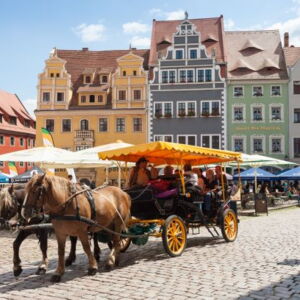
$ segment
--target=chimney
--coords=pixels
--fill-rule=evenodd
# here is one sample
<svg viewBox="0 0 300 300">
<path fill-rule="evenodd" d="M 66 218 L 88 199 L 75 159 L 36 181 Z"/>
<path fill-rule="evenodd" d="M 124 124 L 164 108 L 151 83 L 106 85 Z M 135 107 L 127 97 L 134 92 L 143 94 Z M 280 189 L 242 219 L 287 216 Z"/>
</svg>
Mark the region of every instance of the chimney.
<svg viewBox="0 0 300 300">
<path fill-rule="evenodd" d="M 90 49 L 86 47 L 84 47 L 83 46 L 82 51 L 88 51 Z"/>
<path fill-rule="evenodd" d="M 289 34 L 290 33 L 286 32 L 284 34 L 284 45 L 285 49 L 287 47 L 289 47 Z"/>
</svg>

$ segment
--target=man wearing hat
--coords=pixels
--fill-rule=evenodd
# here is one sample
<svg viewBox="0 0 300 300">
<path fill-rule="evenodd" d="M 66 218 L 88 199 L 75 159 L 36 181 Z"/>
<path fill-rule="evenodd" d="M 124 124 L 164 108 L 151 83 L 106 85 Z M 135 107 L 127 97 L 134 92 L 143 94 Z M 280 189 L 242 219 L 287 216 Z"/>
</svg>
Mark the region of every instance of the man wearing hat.
<svg viewBox="0 0 300 300">
<path fill-rule="evenodd" d="M 151 179 L 151 172 L 147 169 L 147 165 L 148 161 L 145 157 L 140 157 L 136 163 L 136 166 L 132 168 L 132 169 L 129 176 L 129 182 L 128 187 L 131 188 L 135 186 L 146 186 L 149 182 Z"/>
</svg>

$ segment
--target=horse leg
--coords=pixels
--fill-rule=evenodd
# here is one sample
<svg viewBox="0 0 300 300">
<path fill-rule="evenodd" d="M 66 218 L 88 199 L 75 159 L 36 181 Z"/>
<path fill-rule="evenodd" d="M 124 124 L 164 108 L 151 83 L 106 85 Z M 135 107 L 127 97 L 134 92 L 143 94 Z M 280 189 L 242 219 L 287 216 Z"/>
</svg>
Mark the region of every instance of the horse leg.
<svg viewBox="0 0 300 300">
<path fill-rule="evenodd" d="M 119 264 L 120 243 L 120 236 L 115 234 L 112 237 L 112 248 L 107 260 L 105 267 L 106 270 L 110 270 L 115 266 Z M 117 220 L 114 225 L 114 231 L 120 233 L 121 233 L 122 225 Z"/>
<path fill-rule="evenodd" d="M 47 246 L 48 248 L 48 230 L 46 229 L 41 229 L 38 236 L 41 250 L 43 258 L 36 272 L 37 275 L 41 275 L 45 274 L 48 267 Z"/>
<path fill-rule="evenodd" d="M 30 231 L 19 231 L 19 232 L 16 238 L 13 243 L 13 272 L 15 277 L 19 276 L 22 272 L 23 271 L 21 265 L 21 260 L 19 256 L 19 250 L 22 243 L 28 236 L 32 234 L 32 232 Z"/>
<path fill-rule="evenodd" d="M 51 282 L 58 282 L 60 281 L 63 274 L 64 274 L 65 268 L 65 263 L 64 259 L 65 253 L 65 246 L 67 235 L 57 232 L 56 231 L 56 235 L 58 246 L 58 264 L 56 270 L 54 274 L 51 278 Z"/>
<path fill-rule="evenodd" d="M 89 262 L 88 275 L 95 275 L 98 269 L 97 262 L 91 251 L 88 235 L 87 233 L 83 233 L 79 235 L 79 238 L 82 244 L 84 250 L 88 258 Z"/>
<path fill-rule="evenodd" d="M 69 255 L 65 262 L 65 266 L 69 266 L 72 265 L 73 261 L 74 263 L 76 259 L 76 251 L 77 237 L 75 236 L 70 236 L 71 247 Z"/>
<path fill-rule="evenodd" d="M 97 262 L 101 261 L 100 260 L 100 256 L 101 250 L 98 243 L 98 236 L 96 231 L 94 234 L 93 232 L 94 248 L 94 256 Z"/>
</svg>

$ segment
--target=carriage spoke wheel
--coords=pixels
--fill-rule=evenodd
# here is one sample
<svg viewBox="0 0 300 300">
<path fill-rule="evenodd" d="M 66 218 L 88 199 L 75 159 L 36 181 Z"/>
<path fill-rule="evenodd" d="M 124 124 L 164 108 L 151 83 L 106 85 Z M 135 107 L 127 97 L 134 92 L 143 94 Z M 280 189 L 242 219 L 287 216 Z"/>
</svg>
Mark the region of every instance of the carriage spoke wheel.
<svg viewBox="0 0 300 300">
<path fill-rule="evenodd" d="M 221 225 L 222 233 L 224 239 L 228 242 L 232 242 L 236 239 L 238 232 L 238 224 L 237 217 L 234 211 L 230 209 L 228 209 L 224 211 L 223 216 L 223 221 Z"/>
<path fill-rule="evenodd" d="M 183 221 L 179 216 L 173 215 L 167 218 L 163 227 L 162 237 L 163 241 L 163 244 L 166 251 L 169 255 L 173 257 L 181 255 L 185 248 L 186 248 L 187 238 L 187 234 L 185 225 Z"/>
</svg>

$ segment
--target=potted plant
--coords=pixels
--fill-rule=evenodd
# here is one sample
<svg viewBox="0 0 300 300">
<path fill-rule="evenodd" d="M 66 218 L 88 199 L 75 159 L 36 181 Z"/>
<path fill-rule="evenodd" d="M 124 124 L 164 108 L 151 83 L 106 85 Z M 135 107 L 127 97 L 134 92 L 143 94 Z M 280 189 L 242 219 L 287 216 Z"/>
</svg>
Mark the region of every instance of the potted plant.
<svg viewBox="0 0 300 300">
<path fill-rule="evenodd" d="M 185 117 L 186 116 L 185 112 L 179 112 L 178 116 L 181 117 Z"/>
<path fill-rule="evenodd" d="M 188 116 L 193 117 L 191 116 L 195 116 L 195 112 L 193 111 L 189 111 L 188 114 Z"/>
<path fill-rule="evenodd" d="M 219 110 L 212 110 L 212 111 L 211 115 L 214 116 L 219 116 L 220 114 L 219 115 Z"/>
<path fill-rule="evenodd" d="M 170 113 L 165 113 L 164 116 L 166 118 L 171 118 L 172 116 L 172 114 Z"/>
<path fill-rule="evenodd" d="M 209 112 L 204 111 L 204 113 L 203 111 L 201 115 L 204 117 L 209 117 Z"/>
</svg>

